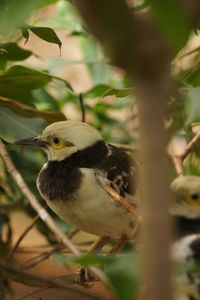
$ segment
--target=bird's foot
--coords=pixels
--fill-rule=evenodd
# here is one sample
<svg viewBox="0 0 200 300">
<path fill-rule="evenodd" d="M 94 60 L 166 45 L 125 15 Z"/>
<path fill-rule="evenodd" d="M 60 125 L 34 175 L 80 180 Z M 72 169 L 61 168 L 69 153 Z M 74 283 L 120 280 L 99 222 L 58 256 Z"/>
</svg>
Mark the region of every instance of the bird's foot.
<svg viewBox="0 0 200 300">
<path fill-rule="evenodd" d="M 76 280 L 77 284 L 82 285 L 86 287 L 91 287 L 88 283 L 88 282 L 95 281 L 96 279 L 95 275 L 86 267 L 81 266 L 76 274 Z"/>
</svg>

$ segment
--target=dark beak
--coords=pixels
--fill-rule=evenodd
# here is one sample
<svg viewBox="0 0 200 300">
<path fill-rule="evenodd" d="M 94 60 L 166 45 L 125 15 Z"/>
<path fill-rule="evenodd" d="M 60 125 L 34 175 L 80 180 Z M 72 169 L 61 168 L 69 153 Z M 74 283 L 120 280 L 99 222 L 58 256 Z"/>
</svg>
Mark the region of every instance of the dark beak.
<svg viewBox="0 0 200 300">
<path fill-rule="evenodd" d="M 28 145 L 32 146 L 35 146 L 43 148 L 47 148 L 48 144 L 47 142 L 43 141 L 38 137 L 32 137 L 34 138 L 29 138 L 20 140 L 15 142 L 15 144 L 19 145 L 30 146 Z"/>
</svg>

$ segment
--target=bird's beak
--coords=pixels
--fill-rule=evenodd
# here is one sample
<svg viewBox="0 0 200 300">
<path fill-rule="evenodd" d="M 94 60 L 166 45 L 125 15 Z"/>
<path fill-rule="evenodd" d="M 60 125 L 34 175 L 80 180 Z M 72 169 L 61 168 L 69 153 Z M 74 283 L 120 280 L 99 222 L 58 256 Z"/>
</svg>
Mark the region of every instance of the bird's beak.
<svg viewBox="0 0 200 300">
<path fill-rule="evenodd" d="M 28 138 L 16 141 L 15 144 L 19 145 L 30 146 L 28 145 L 40 147 L 42 148 L 46 148 L 48 145 L 49 144 L 45 141 L 43 141 L 40 137 L 31 137 L 33 138 Z"/>
</svg>

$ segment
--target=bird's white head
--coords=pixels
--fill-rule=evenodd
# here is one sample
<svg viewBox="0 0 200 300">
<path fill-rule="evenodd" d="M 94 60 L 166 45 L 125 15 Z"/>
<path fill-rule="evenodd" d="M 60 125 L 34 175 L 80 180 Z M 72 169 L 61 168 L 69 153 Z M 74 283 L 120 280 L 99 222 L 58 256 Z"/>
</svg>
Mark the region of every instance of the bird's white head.
<svg viewBox="0 0 200 300">
<path fill-rule="evenodd" d="M 171 188 L 174 193 L 174 200 L 171 207 L 170 211 L 172 215 L 181 216 L 192 219 L 196 218 L 200 218 L 200 177 L 198 176 L 189 175 L 187 176 L 181 176 L 177 178 L 172 182 L 171 187 Z"/>
<path fill-rule="evenodd" d="M 102 140 L 102 138 L 98 131 L 91 126 L 85 123 L 73 121 L 62 121 L 53 123 L 45 128 L 41 135 L 37 137 L 29 139 L 18 141 L 15 143 L 22 145 L 34 145 L 39 146 L 43 148 L 47 154 L 49 160 L 61 160 L 80 150 L 84 149 L 96 143 L 97 141 Z"/>
</svg>

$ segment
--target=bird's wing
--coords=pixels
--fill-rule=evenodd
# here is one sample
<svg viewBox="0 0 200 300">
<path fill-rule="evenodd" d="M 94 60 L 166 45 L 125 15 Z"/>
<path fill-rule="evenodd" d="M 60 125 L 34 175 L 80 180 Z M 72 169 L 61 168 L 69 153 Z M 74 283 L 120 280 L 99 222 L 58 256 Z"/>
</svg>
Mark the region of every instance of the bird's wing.
<svg viewBox="0 0 200 300">
<path fill-rule="evenodd" d="M 137 170 L 137 165 L 135 161 L 125 152 L 111 145 L 107 145 L 109 150 L 108 154 L 100 163 L 96 172 L 96 176 L 97 180 L 103 187 L 108 186 L 114 191 L 121 197 L 122 197 L 132 204 L 136 201 L 134 199 L 137 194 L 136 184 Z M 114 197 L 115 199 L 115 195 L 111 195 Z"/>
</svg>

